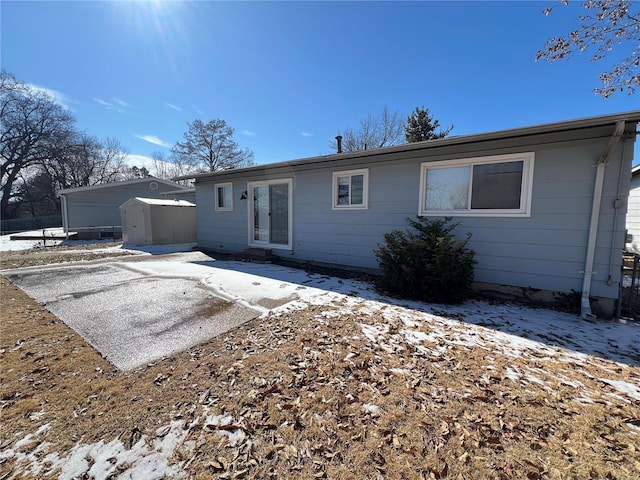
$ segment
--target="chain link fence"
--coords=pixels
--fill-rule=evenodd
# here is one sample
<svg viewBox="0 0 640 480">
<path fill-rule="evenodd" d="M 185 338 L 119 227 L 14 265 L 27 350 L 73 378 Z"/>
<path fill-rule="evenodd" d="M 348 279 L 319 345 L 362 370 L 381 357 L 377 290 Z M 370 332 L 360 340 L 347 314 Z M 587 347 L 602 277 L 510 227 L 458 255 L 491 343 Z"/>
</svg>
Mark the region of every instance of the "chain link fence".
<svg viewBox="0 0 640 480">
<path fill-rule="evenodd" d="M 623 261 L 623 274 L 620 297 L 620 316 L 626 318 L 631 318 L 636 320 L 640 320 L 640 255 L 636 254 L 625 254 Z"/>
<path fill-rule="evenodd" d="M 44 228 L 62 227 L 62 215 L 54 215 L 52 216 L 29 217 L 14 219 L 0 220 L 1 235 Z"/>
</svg>

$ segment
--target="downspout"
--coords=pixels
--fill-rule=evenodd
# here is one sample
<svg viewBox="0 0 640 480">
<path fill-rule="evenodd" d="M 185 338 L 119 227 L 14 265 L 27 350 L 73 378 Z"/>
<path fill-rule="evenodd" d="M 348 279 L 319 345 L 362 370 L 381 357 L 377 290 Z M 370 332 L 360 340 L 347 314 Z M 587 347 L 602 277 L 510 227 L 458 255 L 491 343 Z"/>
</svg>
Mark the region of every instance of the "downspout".
<svg viewBox="0 0 640 480">
<path fill-rule="evenodd" d="M 61 196 L 60 194 L 62 212 L 63 228 L 66 235 L 65 237 L 67 241 L 69 239 L 69 235 L 68 218 L 67 201 L 66 197 L 63 193 Z"/>
<path fill-rule="evenodd" d="M 589 301 L 593 271 L 600 210 L 606 164 L 609 154 L 619 141 L 625 129 L 625 121 L 618 121 L 614 131 L 600 157 L 597 164 L 596 176 L 595 180 L 590 224 L 587 247 L 581 302 L 581 317 L 584 319 L 591 319 L 595 317 L 591 311 L 590 300 Z"/>
</svg>

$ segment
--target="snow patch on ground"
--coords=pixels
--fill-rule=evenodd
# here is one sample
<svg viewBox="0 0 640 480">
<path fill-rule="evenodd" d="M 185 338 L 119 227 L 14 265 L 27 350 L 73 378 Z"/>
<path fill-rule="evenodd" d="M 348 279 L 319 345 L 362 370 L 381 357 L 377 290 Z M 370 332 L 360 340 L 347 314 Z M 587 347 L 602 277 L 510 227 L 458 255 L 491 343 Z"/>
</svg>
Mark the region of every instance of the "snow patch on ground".
<svg viewBox="0 0 640 480">
<path fill-rule="evenodd" d="M 50 443 L 41 442 L 36 449 L 26 454 L 19 451 L 19 444 L 24 445 L 24 441 L 30 442 L 43 433 L 42 428 L 34 435 L 30 434 L 16 444 L 14 449 L 6 450 L 0 454 L 0 458 L 15 458 L 20 465 L 26 465 L 26 471 L 38 476 L 43 475 L 49 477 L 55 474 L 59 480 L 72 480 L 83 475 L 96 480 L 104 480 L 116 477 L 120 479 L 142 480 L 168 478 L 183 478 L 182 464 L 169 464 L 169 460 L 179 446 L 188 449 L 192 446 L 183 443 L 189 429 L 184 429 L 184 421 L 175 420 L 163 429 L 163 436 L 150 437 L 143 435 L 129 450 L 118 437 L 106 443 L 102 440 L 93 444 L 78 443 L 65 455 L 49 451 Z"/>
<path fill-rule="evenodd" d="M 61 239 L 57 239 L 45 238 L 45 240 L 11 240 L 11 237 L 16 235 L 15 233 L 11 235 L 4 235 L 0 236 L 0 251 L 15 251 L 28 250 L 34 248 L 42 248 L 60 245 L 63 240 Z M 27 232 L 35 235 L 43 233 L 41 232 Z"/>
<path fill-rule="evenodd" d="M 414 355 L 442 357 L 453 345 L 469 349 L 480 348 L 486 351 L 487 371 L 485 382 L 492 382 L 492 375 L 501 375 L 519 384 L 537 383 L 555 391 L 559 386 L 574 387 L 573 401 L 590 404 L 595 395 L 580 382 L 566 378 L 549 379 L 542 369 L 524 369 L 510 366 L 498 368 L 493 355 L 502 354 L 509 358 L 528 358 L 537 361 L 552 360 L 566 362 L 568 370 L 593 362 L 593 356 L 613 360 L 616 364 L 598 364 L 604 373 L 640 365 L 640 328 L 637 324 L 611 321 L 587 322 L 572 314 L 505 304 L 495 304 L 474 300 L 455 306 L 434 305 L 395 299 L 378 294 L 372 285 L 355 280 L 341 279 L 275 265 L 215 260 L 200 252 L 175 253 L 191 247 L 187 245 L 155 249 L 143 248 L 134 251 L 164 256 L 140 260 L 121 257 L 112 263 L 148 276 L 193 279 L 223 298 L 254 308 L 263 300 L 282 300 L 284 304 L 274 309 L 260 306 L 263 317 L 313 306 L 325 307 L 318 317 L 318 322 L 328 322 L 336 316 L 353 315 L 361 328 L 352 335 L 363 336 L 383 350 L 392 352 L 408 348 Z M 168 460 L 178 448 L 190 448 L 183 443 L 187 431 L 183 422 L 170 422 L 166 435 L 144 436 L 128 450 L 119 439 L 91 444 L 78 443 L 69 453 L 49 453 L 51 446 L 39 439 L 47 429 L 28 434 L 11 448 L 0 453 L 0 458 L 15 458 L 35 475 L 52 475 L 57 468 L 61 477 L 70 479 L 86 472 L 98 480 L 120 472 L 118 478 L 160 478 L 164 476 L 181 477 L 181 465 L 169 465 Z M 216 431 L 231 443 L 244 441 L 242 419 L 206 414 L 204 422 L 205 427 Z M 614 391 L 607 394 L 631 403 L 640 400 L 640 385 L 629 382 L 599 378 Z M 377 405 L 364 404 L 362 408 L 373 415 L 380 415 Z M 410 375 L 412 370 L 399 368 L 394 373 Z M 36 447 L 28 453 L 23 453 L 31 444 Z M 635 425 L 629 424 L 630 430 L 639 429 Z"/>
<path fill-rule="evenodd" d="M 376 417 L 381 415 L 381 410 L 379 406 L 371 404 L 363 404 L 363 409 L 367 412 Z"/>
<path fill-rule="evenodd" d="M 216 415 L 211 415 L 206 418 L 204 425 L 205 427 L 216 431 L 219 436 L 227 438 L 230 446 L 235 446 L 243 442 L 246 438 L 246 434 L 240 425 L 243 420 L 242 417 L 237 423 L 232 416 Z"/>
<path fill-rule="evenodd" d="M 619 392 L 635 400 L 640 401 L 640 386 L 628 382 L 612 380 L 603 378 L 600 380 L 612 386 Z"/>
</svg>

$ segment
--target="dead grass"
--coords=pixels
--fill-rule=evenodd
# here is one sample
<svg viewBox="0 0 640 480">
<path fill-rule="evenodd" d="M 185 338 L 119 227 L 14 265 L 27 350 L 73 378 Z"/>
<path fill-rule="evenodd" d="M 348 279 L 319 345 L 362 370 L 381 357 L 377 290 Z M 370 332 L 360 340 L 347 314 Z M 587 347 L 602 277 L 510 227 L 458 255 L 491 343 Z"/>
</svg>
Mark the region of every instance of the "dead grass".
<svg viewBox="0 0 640 480">
<path fill-rule="evenodd" d="M 403 325 L 393 322 L 377 344 L 362 336 L 360 324 L 379 325 L 388 323 L 377 317 L 358 313 L 340 314 L 335 307 L 317 307 L 254 321 L 188 351 L 128 373 L 117 372 L 103 357 L 49 312 L 3 278 L 1 282 L 2 328 L 0 351 L 1 451 L 49 422 L 50 426 L 40 439 L 51 443 L 50 450 L 64 453 L 78 442 L 88 443 L 119 438 L 130 446 L 142 435 L 152 436 L 172 419 L 183 419 L 189 427 L 188 438 L 195 446 L 177 450 L 173 461 L 184 462 L 187 478 L 306 478 L 357 479 L 369 478 L 637 479 L 640 471 L 640 441 L 628 425 L 640 426 L 640 406 L 613 395 L 614 391 L 600 377 L 640 384 L 640 369 L 594 358 L 584 363 L 562 362 L 542 355 L 513 359 L 485 349 L 449 343 L 440 355 L 426 355 L 405 343 L 393 342 Z M 0 464 L 0 478 L 23 477 L 24 468 L 10 459 Z M 507 368 L 534 373 L 541 382 L 513 382 L 506 375 Z M 592 393 L 592 404 L 578 400 L 577 381 Z M 231 417 L 231 423 L 223 426 L 206 418 L 213 415 Z M 225 437 L 224 432 L 241 433 L 243 438 L 236 443 Z M 382 349 L 381 342 L 394 348 Z"/>
<path fill-rule="evenodd" d="M 132 252 L 122 251 L 104 252 L 96 253 L 89 251 L 98 248 L 109 248 L 118 246 L 122 244 L 121 242 L 113 242 L 109 243 L 90 244 L 78 246 L 62 246 L 35 248 L 27 250 L 7 251 L 0 252 L 0 270 L 25 267 L 76 261 L 88 261 L 107 258 L 132 255 Z"/>
</svg>

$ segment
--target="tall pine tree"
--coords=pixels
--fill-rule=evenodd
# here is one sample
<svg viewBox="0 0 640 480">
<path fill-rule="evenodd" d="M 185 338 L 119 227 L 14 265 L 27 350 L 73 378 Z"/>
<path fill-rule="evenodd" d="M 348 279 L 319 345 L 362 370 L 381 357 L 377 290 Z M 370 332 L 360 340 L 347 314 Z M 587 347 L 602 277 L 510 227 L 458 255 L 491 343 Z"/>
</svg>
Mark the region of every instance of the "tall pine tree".
<svg viewBox="0 0 640 480">
<path fill-rule="evenodd" d="M 453 125 L 444 130 L 441 130 L 439 121 L 434 119 L 430 113 L 429 109 L 422 107 L 416 107 L 407 120 L 407 124 L 405 127 L 405 138 L 408 143 L 444 138 L 451 132 L 454 127 Z"/>
</svg>

